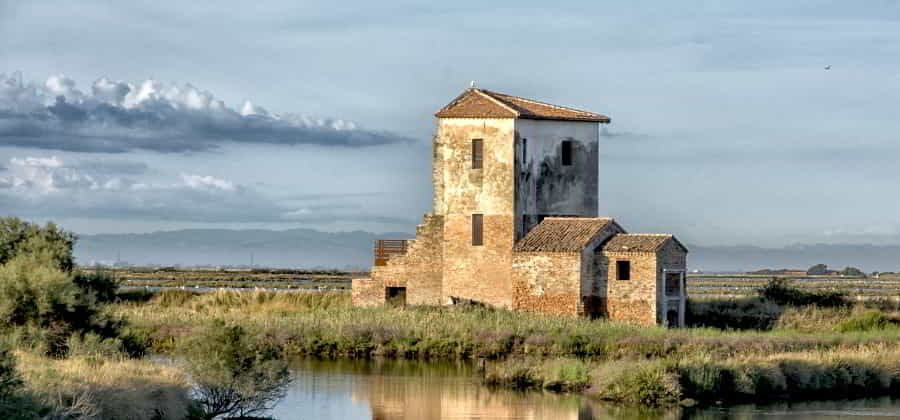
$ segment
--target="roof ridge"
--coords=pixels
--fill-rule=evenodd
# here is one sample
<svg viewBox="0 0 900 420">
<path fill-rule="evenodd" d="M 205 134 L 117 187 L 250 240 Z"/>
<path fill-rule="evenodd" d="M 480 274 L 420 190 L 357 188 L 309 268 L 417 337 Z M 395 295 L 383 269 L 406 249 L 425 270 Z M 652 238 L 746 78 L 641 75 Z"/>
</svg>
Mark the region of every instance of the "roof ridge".
<svg viewBox="0 0 900 420">
<path fill-rule="evenodd" d="M 520 111 L 501 100 L 492 96 L 489 92 L 485 90 L 477 88 L 470 88 L 475 92 L 480 94 L 485 97 L 510 111 L 514 113 L 517 119 L 522 114 Z"/>
<path fill-rule="evenodd" d="M 498 95 L 513 98 L 522 101 L 549 107 L 563 110 L 587 114 L 596 115 L 600 115 L 593 112 L 575 108 L 559 105 L 549 103 L 527 98 L 498 92 L 492 91 L 485 89 L 480 89 L 484 92 L 490 95 Z"/>
<path fill-rule="evenodd" d="M 579 216 L 548 216 L 543 218 L 544 220 L 548 219 L 559 220 L 613 220 L 613 217 L 601 217 Z"/>
</svg>

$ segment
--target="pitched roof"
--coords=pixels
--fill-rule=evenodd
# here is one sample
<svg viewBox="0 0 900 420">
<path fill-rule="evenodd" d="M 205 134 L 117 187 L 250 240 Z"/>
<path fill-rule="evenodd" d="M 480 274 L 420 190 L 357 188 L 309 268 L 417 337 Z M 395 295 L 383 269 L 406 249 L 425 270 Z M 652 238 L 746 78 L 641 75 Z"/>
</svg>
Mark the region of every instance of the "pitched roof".
<svg viewBox="0 0 900 420">
<path fill-rule="evenodd" d="M 469 88 L 434 115 L 441 118 L 511 118 L 580 121 L 609 123 L 611 119 L 607 116 L 586 111 L 551 104 L 477 88 Z"/>
<path fill-rule="evenodd" d="M 611 252 L 655 252 L 661 248 L 666 242 L 672 240 L 686 252 L 687 250 L 672 234 L 617 234 L 604 245 L 603 250 Z"/>
<path fill-rule="evenodd" d="M 585 218 L 563 217 L 548 217 L 535 227 L 523 238 L 516 243 L 514 248 L 514 252 L 579 252 L 601 231 L 608 226 L 615 223 L 612 218 Z"/>
</svg>

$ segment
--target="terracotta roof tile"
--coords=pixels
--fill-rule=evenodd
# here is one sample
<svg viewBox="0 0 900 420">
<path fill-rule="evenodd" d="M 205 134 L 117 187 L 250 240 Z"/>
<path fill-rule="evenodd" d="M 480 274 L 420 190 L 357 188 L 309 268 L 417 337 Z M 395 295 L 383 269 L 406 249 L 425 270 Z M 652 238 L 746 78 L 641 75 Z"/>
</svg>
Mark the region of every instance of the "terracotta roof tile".
<svg viewBox="0 0 900 420">
<path fill-rule="evenodd" d="M 686 252 L 688 250 L 670 234 L 617 234 L 604 245 L 603 250 L 611 252 L 655 252 L 661 248 L 667 241 L 672 240 L 676 241 Z"/>
<path fill-rule="evenodd" d="M 516 243 L 514 248 L 514 252 L 579 252 L 602 230 L 615 222 L 609 218 L 590 218 L 548 217 L 535 227 L 523 238 Z"/>
<path fill-rule="evenodd" d="M 610 123 L 610 117 L 586 111 L 556 105 L 482 89 L 471 88 L 467 90 L 435 114 L 439 118 L 507 118 L 540 119 L 597 122 Z"/>
</svg>

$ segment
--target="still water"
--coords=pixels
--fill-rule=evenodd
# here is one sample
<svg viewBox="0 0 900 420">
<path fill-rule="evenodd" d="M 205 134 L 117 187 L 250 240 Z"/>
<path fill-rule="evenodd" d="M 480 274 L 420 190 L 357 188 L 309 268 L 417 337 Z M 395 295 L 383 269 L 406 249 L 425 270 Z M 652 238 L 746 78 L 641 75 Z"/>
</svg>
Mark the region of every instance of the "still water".
<svg viewBox="0 0 900 420">
<path fill-rule="evenodd" d="M 564 419 L 579 420 L 602 419 L 791 419 L 795 420 L 852 418 L 863 419 L 900 418 L 900 400 L 885 399 L 764 405 L 747 405 L 723 408 L 677 409 L 654 411 L 613 407 L 574 395 L 489 389 L 481 385 L 479 371 L 469 364 L 430 363 L 411 361 L 334 361 L 300 360 L 293 364 L 294 381 L 285 398 L 281 401 L 272 414 L 283 420 L 304 419 L 408 419 L 412 420 L 447 419 Z"/>
</svg>

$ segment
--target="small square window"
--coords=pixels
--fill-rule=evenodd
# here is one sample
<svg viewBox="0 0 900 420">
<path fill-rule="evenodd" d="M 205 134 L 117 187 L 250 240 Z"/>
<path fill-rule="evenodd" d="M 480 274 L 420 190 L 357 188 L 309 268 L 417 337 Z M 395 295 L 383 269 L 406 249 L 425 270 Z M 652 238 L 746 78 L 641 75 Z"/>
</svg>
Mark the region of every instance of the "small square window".
<svg viewBox="0 0 900 420">
<path fill-rule="evenodd" d="M 472 246 L 483 246 L 483 214 L 472 214 Z"/>
<path fill-rule="evenodd" d="M 630 280 L 630 261 L 626 260 L 616 260 L 616 280 Z"/>
<path fill-rule="evenodd" d="M 481 169 L 483 166 L 483 139 L 472 139 L 472 152 L 471 156 L 472 160 L 472 169 Z"/>
<path fill-rule="evenodd" d="M 564 166 L 568 166 L 572 165 L 572 141 L 568 140 L 564 140 L 561 145 L 561 164 Z"/>
</svg>

